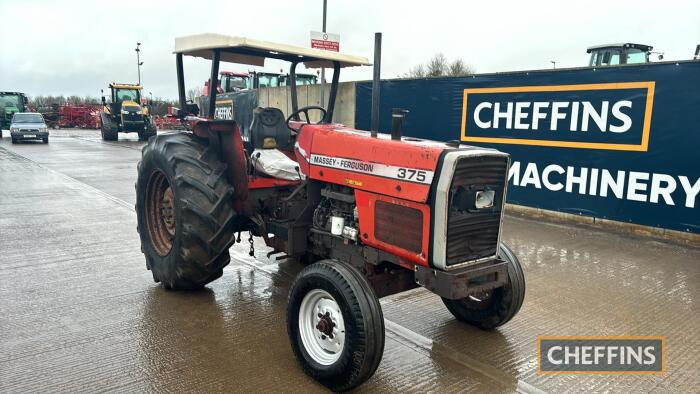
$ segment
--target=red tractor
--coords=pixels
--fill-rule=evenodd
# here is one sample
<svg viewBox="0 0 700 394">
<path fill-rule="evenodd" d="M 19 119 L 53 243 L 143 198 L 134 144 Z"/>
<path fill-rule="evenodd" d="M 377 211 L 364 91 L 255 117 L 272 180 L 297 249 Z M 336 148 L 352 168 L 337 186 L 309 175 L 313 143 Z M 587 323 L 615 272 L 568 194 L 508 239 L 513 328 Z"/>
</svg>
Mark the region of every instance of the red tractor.
<svg viewBox="0 0 700 394">
<path fill-rule="evenodd" d="M 385 340 L 384 319 L 378 298 L 421 286 L 439 295 L 455 318 L 486 330 L 508 322 L 520 310 L 525 290 L 523 271 L 514 253 L 499 240 L 510 156 L 496 150 L 403 137 L 400 132 L 401 111 L 393 114 L 395 122 L 391 135 L 371 133 L 332 123 L 341 68 L 368 65 L 367 58 L 243 38 L 203 34 L 175 39 L 176 66 L 180 104 L 179 116 L 196 120 L 192 132 L 162 133 L 148 141 L 138 166 L 137 195 L 138 229 L 147 266 L 155 281 L 172 290 L 197 289 L 222 276 L 222 269 L 230 262 L 229 247 L 240 238 L 240 232 L 249 232 L 252 254 L 253 237 L 261 237 L 273 251 L 306 264 L 290 288 L 287 316 L 288 332 L 292 349 L 306 373 L 333 390 L 349 390 L 372 377 L 382 358 Z M 290 62 L 291 113 L 286 118 L 279 108 L 256 108 L 252 122 L 243 135 L 236 119 L 221 118 L 231 111 L 219 111 L 216 85 L 210 85 L 208 112 L 199 118 L 197 105 L 186 102 L 182 56 L 193 56 L 212 60 L 211 80 L 217 80 L 220 61 L 262 66 L 266 57 Z M 299 62 L 310 68 L 324 67 L 334 69 L 327 107 L 298 107 L 294 72 Z M 310 112 L 318 112 L 314 123 Z"/>
</svg>

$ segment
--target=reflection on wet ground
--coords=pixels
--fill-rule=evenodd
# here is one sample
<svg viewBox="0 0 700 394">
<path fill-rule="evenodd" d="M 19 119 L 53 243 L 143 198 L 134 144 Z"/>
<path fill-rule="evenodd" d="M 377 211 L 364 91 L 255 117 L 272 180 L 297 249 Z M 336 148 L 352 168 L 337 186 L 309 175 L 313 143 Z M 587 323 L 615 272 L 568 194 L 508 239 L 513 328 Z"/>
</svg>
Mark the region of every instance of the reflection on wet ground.
<svg viewBox="0 0 700 394">
<path fill-rule="evenodd" d="M 287 337 L 285 323 L 286 298 L 290 282 L 302 266 L 292 261 L 276 262 L 266 259 L 264 245 L 256 245 L 258 260 L 248 256 L 246 247 L 232 247 L 233 263 L 224 270 L 224 276 L 200 292 L 168 292 L 152 282 L 140 251 L 133 210 L 136 167 L 142 144 L 134 139 L 103 143 L 94 131 L 66 131 L 53 134 L 50 144 L 10 145 L 8 137 L 0 140 L 0 366 L 0 392 L 117 390 L 122 391 L 191 392 L 255 391 L 268 392 L 321 392 L 325 389 L 305 376 L 295 361 Z M 485 332 L 456 322 L 435 295 L 419 289 L 381 299 L 388 327 L 385 355 L 376 376 L 359 389 L 368 392 L 561 391 L 692 391 L 700 382 L 693 364 L 700 358 L 698 299 L 700 295 L 700 250 L 599 231 L 507 217 L 504 237 L 523 262 L 528 287 L 524 307 L 512 322 L 494 332 Z M 667 335 L 669 369 L 666 376 L 536 375 L 536 335 Z"/>
</svg>

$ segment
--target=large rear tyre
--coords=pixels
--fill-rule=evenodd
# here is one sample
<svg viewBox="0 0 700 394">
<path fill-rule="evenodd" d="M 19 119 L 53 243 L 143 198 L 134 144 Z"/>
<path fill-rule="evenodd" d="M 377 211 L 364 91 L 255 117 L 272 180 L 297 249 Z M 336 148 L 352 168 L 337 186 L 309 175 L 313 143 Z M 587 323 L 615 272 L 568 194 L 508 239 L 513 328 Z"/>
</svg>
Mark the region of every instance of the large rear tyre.
<svg viewBox="0 0 700 394">
<path fill-rule="evenodd" d="M 148 269 L 152 271 L 154 280 L 169 289 L 197 289 L 220 277 L 230 258 L 228 250 L 234 240 L 234 224 L 236 213 L 233 208 L 233 189 L 226 179 L 224 163 L 220 162 L 214 149 L 208 146 L 206 140 L 196 140 L 191 134 L 180 133 L 163 135 L 152 138 L 142 151 L 142 158 L 138 165 L 138 176 L 136 184 L 136 208 L 139 234 Z"/>
<path fill-rule="evenodd" d="M 516 315 L 521 307 L 525 296 L 525 280 L 522 268 L 518 259 L 505 243 L 500 243 L 499 257 L 508 262 L 508 279 L 505 286 L 458 300 L 443 299 L 444 303 L 452 314 L 459 320 L 473 325 L 483 329 L 493 329 L 506 323 Z"/>
<path fill-rule="evenodd" d="M 383 354 L 385 336 L 383 315 L 380 304 L 372 288 L 364 276 L 354 268 L 336 260 L 323 260 L 306 267 L 296 278 L 290 291 L 287 318 L 288 332 L 294 353 L 306 373 L 330 389 L 336 391 L 346 391 L 358 386 L 367 380 L 375 373 Z"/>
<path fill-rule="evenodd" d="M 101 122 L 100 126 L 102 139 L 105 141 L 114 141 L 118 140 L 118 128 L 116 124 L 115 126 L 107 114 L 101 113 Z"/>
</svg>

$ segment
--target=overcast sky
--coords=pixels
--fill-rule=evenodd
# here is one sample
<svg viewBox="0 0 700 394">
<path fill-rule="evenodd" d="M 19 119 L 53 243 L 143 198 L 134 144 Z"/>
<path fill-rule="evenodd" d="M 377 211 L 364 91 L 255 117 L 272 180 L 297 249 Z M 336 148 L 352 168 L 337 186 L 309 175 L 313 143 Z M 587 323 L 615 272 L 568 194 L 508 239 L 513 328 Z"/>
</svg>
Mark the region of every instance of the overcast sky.
<svg viewBox="0 0 700 394">
<path fill-rule="evenodd" d="M 550 60 L 556 60 L 558 68 L 586 65 L 586 47 L 597 43 L 632 42 L 648 44 L 665 53 L 666 60 L 690 59 L 700 39 L 700 1 L 521 1 L 428 1 L 328 0 L 327 31 L 341 34 L 341 52 L 373 57 L 373 32 L 384 32 L 382 78 L 399 77 L 413 65 L 424 61 L 437 52 L 443 52 L 449 59 L 462 58 L 479 72 L 550 68 Z M 142 80 L 146 91 L 157 97 L 175 98 L 177 93 L 173 49 L 174 37 L 207 32 L 244 36 L 303 46 L 309 46 L 309 30 L 321 30 L 322 0 L 210 1 L 62 1 L 0 0 L 0 20 L 3 37 L 0 52 L 0 90 L 22 91 L 32 95 L 97 95 L 110 81 L 133 82 L 137 81 L 135 43 L 142 42 Z M 185 62 L 186 85 L 201 85 L 208 76 L 208 63 L 200 58 Z M 343 70 L 341 80 L 371 79 L 371 67 Z M 247 66 L 224 64 L 222 70 L 248 70 Z M 279 71 L 280 63 L 268 63 L 266 70 Z"/>
</svg>

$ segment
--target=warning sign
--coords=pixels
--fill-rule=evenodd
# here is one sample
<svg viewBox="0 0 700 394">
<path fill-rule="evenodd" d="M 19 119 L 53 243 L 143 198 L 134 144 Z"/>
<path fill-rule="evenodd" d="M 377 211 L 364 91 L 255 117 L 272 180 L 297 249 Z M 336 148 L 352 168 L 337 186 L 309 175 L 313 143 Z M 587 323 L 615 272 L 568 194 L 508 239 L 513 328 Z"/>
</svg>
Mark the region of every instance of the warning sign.
<svg viewBox="0 0 700 394">
<path fill-rule="evenodd" d="M 313 48 L 331 51 L 339 52 L 339 34 L 311 31 L 311 48 Z"/>
</svg>

